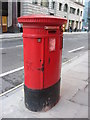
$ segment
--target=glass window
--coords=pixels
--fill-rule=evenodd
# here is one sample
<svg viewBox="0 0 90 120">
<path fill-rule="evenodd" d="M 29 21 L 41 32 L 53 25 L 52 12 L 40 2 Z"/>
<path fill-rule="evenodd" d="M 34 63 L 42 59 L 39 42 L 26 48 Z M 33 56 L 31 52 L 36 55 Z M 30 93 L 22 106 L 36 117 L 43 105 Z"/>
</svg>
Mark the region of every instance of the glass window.
<svg viewBox="0 0 90 120">
<path fill-rule="evenodd" d="M 52 9 L 56 8 L 55 7 L 55 1 L 52 1 Z"/>
<path fill-rule="evenodd" d="M 78 8 L 77 13 L 78 16 L 80 11 L 80 10 Z"/>
<path fill-rule="evenodd" d="M 71 14 L 75 14 L 76 9 L 71 7 L 70 8 L 70 12 Z"/>
<path fill-rule="evenodd" d="M 64 11 L 67 12 L 68 12 L 68 5 L 66 3 L 64 6 Z"/>
<path fill-rule="evenodd" d="M 37 0 L 32 0 L 32 4 L 38 4 Z"/>
<path fill-rule="evenodd" d="M 82 16 L 82 10 L 80 15 Z"/>
<path fill-rule="evenodd" d="M 49 5 L 49 4 L 48 0 L 41 0 L 41 6 L 46 7 L 50 6 Z"/>
<path fill-rule="evenodd" d="M 62 7 L 62 3 L 59 3 L 59 9 L 61 12 Z"/>
</svg>

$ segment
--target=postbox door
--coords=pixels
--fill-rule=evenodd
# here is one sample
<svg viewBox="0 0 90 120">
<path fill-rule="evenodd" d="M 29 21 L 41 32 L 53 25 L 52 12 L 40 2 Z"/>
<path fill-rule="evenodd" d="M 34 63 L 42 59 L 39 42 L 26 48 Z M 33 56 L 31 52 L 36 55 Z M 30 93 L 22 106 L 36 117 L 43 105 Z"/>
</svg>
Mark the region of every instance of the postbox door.
<svg viewBox="0 0 90 120">
<path fill-rule="evenodd" d="M 60 36 L 55 37 L 51 36 L 53 37 L 49 37 L 48 39 L 45 39 L 45 58 L 44 73 L 44 88 L 45 88 L 49 87 L 53 85 L 57 82 L 58 82 L 59 78 L 60 80 L 61 65 L 61 57 L 62 51 L 61 53 L 62 50 L 61 45 L 61 41 Z"/>
<path fill-rule="evenodd" d="M 37 39 L 24 38 L 24 64 L 25 70 L 24 68 L 25 72 L 25 85 L 30 88 L 33 89 L 42 89 L 43 87 L 43 68 L 44 68 L 43 64 L 44 60 L 43 62 L 44 56 L 44 52 L 43 54 L 44 50 L 44 39 L 36 38 Z"/>
</svg>

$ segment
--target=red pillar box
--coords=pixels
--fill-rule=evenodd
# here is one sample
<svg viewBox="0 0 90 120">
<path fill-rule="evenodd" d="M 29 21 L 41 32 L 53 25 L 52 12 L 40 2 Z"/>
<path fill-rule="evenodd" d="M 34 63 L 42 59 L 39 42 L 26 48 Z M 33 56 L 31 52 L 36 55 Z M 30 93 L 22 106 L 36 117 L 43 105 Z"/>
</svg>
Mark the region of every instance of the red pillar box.
<svg viewBox="0 0 90 120">
<path fill-rule="evenodd" d="M 31 15 L 29 16 L 25 16 L 18 18 L 18 22 L 23 24 L 23 35 L 24 55 L 24 70 L 25 82 L 24 86 L 25 98 L 25 103 L 26 107 L 32 111 L 44 111 L 48 110 L 54 106 L 59 100 L 60 96 L 60 79 L 62 56 L 62 44 L 63 38 L 62 25 L 65 24 L 66 24 L 67 20 L 65 19 L 61 19 L 58 17 L 42 15 Z"/>
</svg>

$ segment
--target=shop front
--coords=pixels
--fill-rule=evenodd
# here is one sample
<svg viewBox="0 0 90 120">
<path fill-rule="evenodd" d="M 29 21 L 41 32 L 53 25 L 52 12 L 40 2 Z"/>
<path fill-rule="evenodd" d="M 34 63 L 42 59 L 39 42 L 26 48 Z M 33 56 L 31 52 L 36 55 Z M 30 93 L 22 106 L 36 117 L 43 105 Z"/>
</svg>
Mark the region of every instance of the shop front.
<svg viewBox="0 0 90 120">
<path fill-rule="evenodd" d="M 1 13 L 0 20 L 0 24 L 1 30 L 0 30 L 2 33 L 6 33 L 7 32 L 8 20 L 8 2 L 0 2 L 1 4 L 1 11 L 0 9 Z"/>
</svg>

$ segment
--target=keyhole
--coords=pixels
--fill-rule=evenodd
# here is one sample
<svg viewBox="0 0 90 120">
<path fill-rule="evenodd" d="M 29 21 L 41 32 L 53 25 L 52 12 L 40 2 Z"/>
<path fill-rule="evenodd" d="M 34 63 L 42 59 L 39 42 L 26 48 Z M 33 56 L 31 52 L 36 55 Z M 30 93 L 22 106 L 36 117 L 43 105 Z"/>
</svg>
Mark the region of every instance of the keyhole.
<svg viewBox="0 0 90 120">
<path fill-rule="evenodd" d="M 50 64 L 50 59 L 49 57 L 48 63 Z"/>
</svg>

